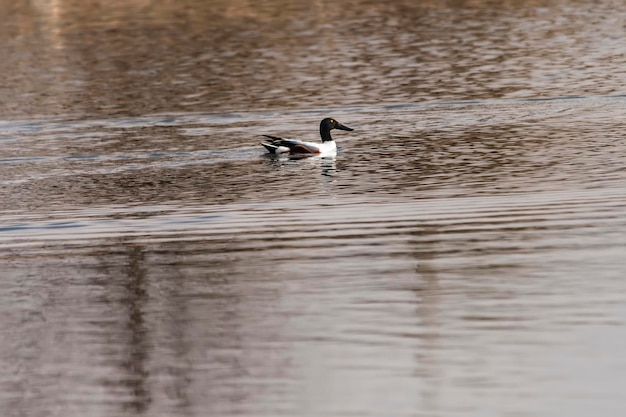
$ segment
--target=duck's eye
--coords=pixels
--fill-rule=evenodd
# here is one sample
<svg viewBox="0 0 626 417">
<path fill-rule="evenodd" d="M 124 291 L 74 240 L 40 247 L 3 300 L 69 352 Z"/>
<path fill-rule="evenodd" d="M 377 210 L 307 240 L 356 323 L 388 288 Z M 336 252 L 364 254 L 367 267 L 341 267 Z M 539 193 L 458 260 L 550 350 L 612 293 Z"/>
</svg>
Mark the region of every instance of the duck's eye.
<svg viewBox="0 0 626 417">
<path fill-rule="evenodd" d="M 332 119 L 330 119 L 330 123 L 333 124 L 335 124 L 335 121 Z"/>
</svg>

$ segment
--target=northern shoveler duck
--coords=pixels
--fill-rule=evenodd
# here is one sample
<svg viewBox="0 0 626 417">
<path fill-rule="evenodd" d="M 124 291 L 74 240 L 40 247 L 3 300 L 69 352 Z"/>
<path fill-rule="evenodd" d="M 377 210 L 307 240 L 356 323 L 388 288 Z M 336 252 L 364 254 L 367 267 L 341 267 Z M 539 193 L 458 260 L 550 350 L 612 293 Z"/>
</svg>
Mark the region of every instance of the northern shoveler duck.
<svg viewBox="0 0 626 417">
<path fill-rule="evenodd" d="M 321 143 L 307 142 L 285 139 L 278 137 L 267 135 L 262 135 L 270 139 L 268 142 L 260 142 L 271 154 L 278 154 L 285 153 L 302 155 L 311 154 L 327 154 L 336 152 L 337 147 L 335 142 L 331 136 L 330 131 L 334 129 L 349 131 L 353 131 L 353 129 L 341 124 L 333 118 L 326 118 L 321 121 L 320 126 Z"/>
</svg>

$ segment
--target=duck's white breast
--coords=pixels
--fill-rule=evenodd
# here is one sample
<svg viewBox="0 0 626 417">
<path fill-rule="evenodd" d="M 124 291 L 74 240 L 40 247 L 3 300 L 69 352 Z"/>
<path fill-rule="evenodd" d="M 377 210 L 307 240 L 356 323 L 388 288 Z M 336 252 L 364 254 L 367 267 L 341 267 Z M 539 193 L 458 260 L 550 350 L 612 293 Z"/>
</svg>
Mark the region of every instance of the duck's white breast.
<svg viewBox="0 0 626 417">
<path fill-rule="evenodd" d="M 328 142 L 324 142 L 319 145 L 320 153 L 326 154 L 327 153 L 332 153 L 336 152 L 337 148 L 335 141 L 326 141 Z"/>
</svg>

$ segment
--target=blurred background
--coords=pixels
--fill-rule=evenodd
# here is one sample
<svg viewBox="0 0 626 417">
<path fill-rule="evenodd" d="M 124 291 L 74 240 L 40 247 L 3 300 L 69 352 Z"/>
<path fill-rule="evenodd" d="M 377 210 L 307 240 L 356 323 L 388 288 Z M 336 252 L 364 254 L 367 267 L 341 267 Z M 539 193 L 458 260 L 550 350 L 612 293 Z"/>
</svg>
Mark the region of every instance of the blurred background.
<svg viewBox="0 0 626 417">
<path fill-rule="evenodd" d="M 7 1 L 2 4 L 2 113 L 7 116 L 65 114 L 76 116 L 124 114 L 140 115 L 161 112 L 205 112 L 357 106 L 380 103 L 401 104 L 438 100 L 467 100 L 505 98 L 530 98 L 624 93 L 623 17 L 619 2 L 513 0 L 509 1 L 393 1 L 386 4 L 361 0 L 294 2 L 270 1 L 82 1 Z"/>
<path fill-rule="evenodd" d="M 118 0 L 0 0 L 0 411 L 3 416 L 493 416 L 624 416 L 626 321 L 626 190 L 626 89 L 626 5 L 612 0 L 284 1 Z M 296 159 L 269 156 L 259 144 L 263 134 L 318 141 L 318 125 L 323 117 L 334 117 L 355 131 L 332 131 L 339 147 L 336 157 Z"/>
</svg>

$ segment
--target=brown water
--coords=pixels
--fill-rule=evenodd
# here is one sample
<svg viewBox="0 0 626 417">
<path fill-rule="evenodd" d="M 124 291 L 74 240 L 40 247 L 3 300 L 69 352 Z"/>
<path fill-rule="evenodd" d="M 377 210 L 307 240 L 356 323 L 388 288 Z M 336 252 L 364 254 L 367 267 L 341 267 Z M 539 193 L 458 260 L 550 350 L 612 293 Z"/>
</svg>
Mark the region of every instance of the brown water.
<svg viewBox="0 0 626 417">
<path fill-rule="evenodd" d="M 626 275 L 626 6 L 612 1 L 390 1 L 342 0 L 330 2 L 234 1 L 41 1 L 0 2 L 0 258 L 0 409 L 3 416 L 581 416 L 625 414 Z M 315 140 L 320 119 L 332 116 L 356 130 L 334 134 L 340 148 L 336 158 L 269 158 L 258 144 L 261 133 Z"/>
</svg>

